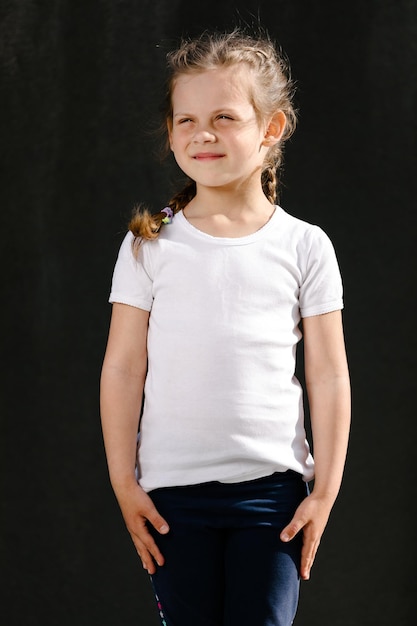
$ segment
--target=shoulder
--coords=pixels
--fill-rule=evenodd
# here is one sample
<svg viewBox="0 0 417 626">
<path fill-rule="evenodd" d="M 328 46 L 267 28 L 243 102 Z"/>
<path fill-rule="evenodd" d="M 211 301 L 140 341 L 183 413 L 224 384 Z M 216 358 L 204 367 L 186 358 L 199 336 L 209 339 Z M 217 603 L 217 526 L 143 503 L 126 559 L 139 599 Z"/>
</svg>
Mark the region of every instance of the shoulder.
<svg viewBox="0 0 417 626">
<path fill-rule="evenodd" d="M 316 224 L 294 216 L 289 213 L 280 207 L 277 208 L 280 212 L 278 226 L 284 238 L 291 247 L 295 247 L 299 254 L 308 254 L 311 249 L 329 248 L 331 249 L 333 245 L 328 235 L 322 227 Z"/>
<path fill-rule="evenodd" d="M 278 207 L 281 213 L 281 221 L 284 227 L 288 229 L 301 235 L 307 235 L 320 236 L 321 233 L 325 234 L 323 229 L 317 224 L 295 216 L 289 213 L 281 207 Z"/>
</svg>

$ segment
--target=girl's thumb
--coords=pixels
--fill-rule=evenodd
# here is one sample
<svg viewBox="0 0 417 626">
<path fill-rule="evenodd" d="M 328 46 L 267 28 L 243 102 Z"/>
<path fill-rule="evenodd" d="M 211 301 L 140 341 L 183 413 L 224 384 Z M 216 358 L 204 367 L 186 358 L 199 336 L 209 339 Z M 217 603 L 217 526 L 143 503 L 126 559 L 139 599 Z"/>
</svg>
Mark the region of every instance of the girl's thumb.
<svg viewBox="0 0 417 626">
<path fill-rule="evenodd" d="M 148 519 L 156 530 L 161 534 L 167 534 L 169 531 L 169 526 L 162 516 L 158 513 L 156 509 L 155 508 L 151 515 L 148 516 Z"/>
</svg>

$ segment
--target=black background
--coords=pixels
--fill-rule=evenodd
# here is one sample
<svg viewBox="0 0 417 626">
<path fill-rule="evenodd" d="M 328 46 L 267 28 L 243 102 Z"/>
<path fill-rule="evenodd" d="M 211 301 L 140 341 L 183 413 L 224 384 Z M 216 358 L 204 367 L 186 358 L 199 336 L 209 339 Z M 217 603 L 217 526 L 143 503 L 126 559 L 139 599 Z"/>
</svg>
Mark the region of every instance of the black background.
<svg viewBox="0 0 417 626">
<path fill-rule="evenodd" d="M 287 147 L 281 203 L 289 213 L 320 225 L 333 239 L 344 278 L 346 338 L 353 390 L 353 424 L 345 478 L 309 582 L 303 584 L 296 626 L 412 626 L 415 613 L 415 532 L 410 509 L 414 498 L 416 338 L 415 331 L 417 2 L 387 0 L 238 2 L 177 0 L 15 1 L 1 3 L 1 143 L 2 361 L 1 436 L 3 600 L 0 621 L 7 626 L 154 626 L 158 623 L 150 588 L 124 525 L 108 481 L 98 413 L 98 385 L 111 311 L 107 301 L 114 262 L 133 205 L 140 200 L 159 209 L 171 194 L 176 171 L 170 161 L 162 167 L 154 153 L 153 120 L 157 119 L 165 53 L 183 35 L 193 35 L 207 27 L 230 28 L 238 21 L 263 24 L 287 52 L 298 84 L 299 127 Z"/>
</svg>

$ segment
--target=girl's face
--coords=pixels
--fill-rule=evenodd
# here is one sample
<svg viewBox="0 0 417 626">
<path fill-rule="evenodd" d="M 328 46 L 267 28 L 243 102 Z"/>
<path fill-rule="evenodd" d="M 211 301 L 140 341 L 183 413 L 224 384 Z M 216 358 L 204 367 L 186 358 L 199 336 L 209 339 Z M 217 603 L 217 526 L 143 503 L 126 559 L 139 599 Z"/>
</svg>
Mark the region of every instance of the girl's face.
<svg viewBox="0 0 417 626">
<path fill-rule="evenodd" d="M 259 184 L 265 155 L 272 142 L 266 138 L 268 124 L 260 123 L 250 99 L 250 72 L 245 66 L 231 66 L 233 67 L 213 69 L 194 74 L 180 76 L 175 82 L 172 95 L 173 120 L 169 125 L 170 147 L 180 168 L 200 186 L 237 188 L 249 181 Z"/>
</svg>

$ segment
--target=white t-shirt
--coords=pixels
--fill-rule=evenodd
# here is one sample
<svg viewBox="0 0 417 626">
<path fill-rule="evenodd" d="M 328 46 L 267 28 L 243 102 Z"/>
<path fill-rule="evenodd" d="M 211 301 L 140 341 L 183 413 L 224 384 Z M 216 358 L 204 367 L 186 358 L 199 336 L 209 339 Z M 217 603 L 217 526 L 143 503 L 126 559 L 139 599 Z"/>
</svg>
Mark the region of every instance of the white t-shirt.
<svg viewBox="0 0 417 626">
<path fill-rule="evenodd" d="M 300 318 L 342 309 L 342 282 L 333 246 L 328 237 L 319 227 L 293 217 L 278 206 L 269 222 L 252 235 L 235 238 L 213 237 L 192 226 L 181 212 L 175 215 L 171 224 L 164 226 L 157 240 L 143 242 L 137 261 L 132 252 L 133 235 L 129 232 L 122 243 L 115 268 L 109 302 L 123 303 L 150 311 L 148 338 L 148 366 L 138 459 L 139 483 L 147 491 L 160 487 L 196 484 L 209 481 L 237 482 L 259 478 L 277 471 L 296 470 L 308 481 L 314 477 L 314 465 L 305 433 L 302 389 L 295 375 L 296 346 L 301 337 Z"/>
</svg>

